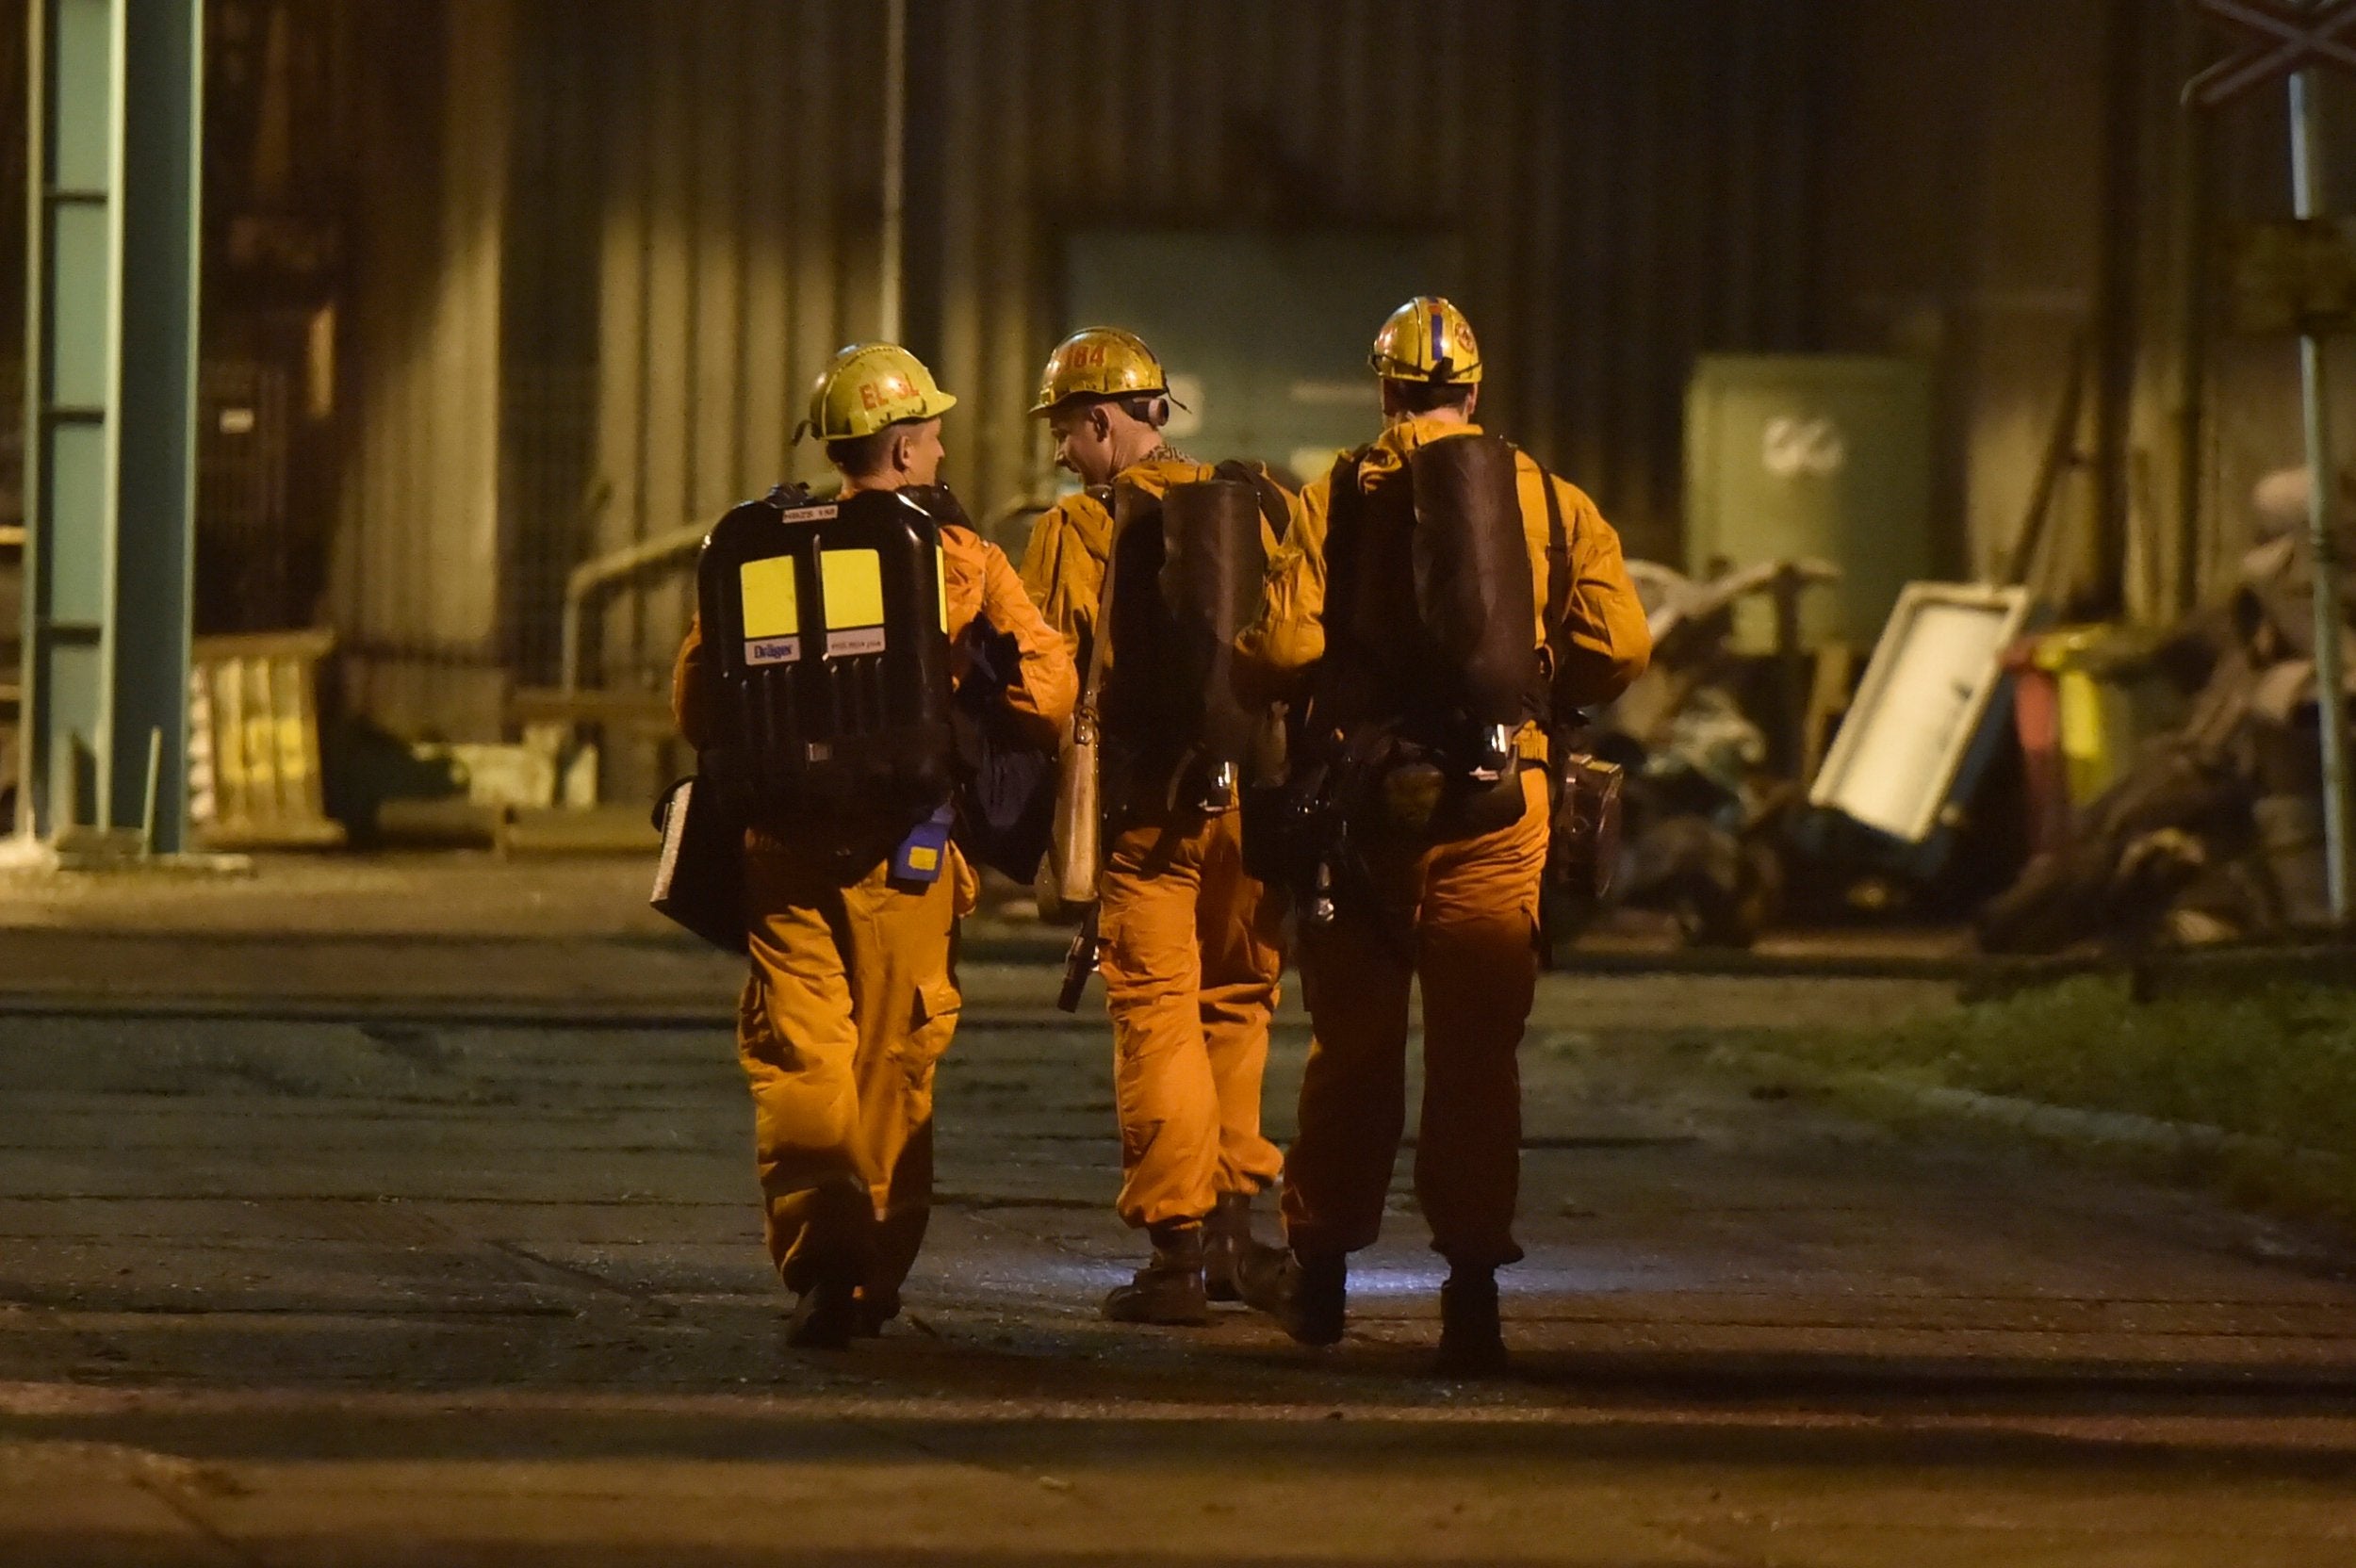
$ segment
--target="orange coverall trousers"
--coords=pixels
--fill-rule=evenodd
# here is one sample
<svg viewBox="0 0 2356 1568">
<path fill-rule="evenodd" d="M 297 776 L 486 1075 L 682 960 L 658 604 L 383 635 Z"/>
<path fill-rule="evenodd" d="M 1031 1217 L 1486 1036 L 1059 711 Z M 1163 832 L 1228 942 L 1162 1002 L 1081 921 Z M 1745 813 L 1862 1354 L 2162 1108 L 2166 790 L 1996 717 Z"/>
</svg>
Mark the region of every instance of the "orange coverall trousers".
<svg viewBox="0 0 2356 1568">
<path fill-rule="evenodd" d="M 1243 872 L 1239 812 L 1218 815 L 1157 814 L 1118 832 L 1108 847 L 1101 891 L 1102 970 L 1114 1033 L 1116 1105 L 1122 1144 L 1123 1181 L 1117 1206 L 1124 1221 L 1135 1227 L 1205 1217 L 1222 1194 L 1257 1192 L 1278 1179 L 1283 1155 L 1261 1133 L 1262 1083 L 1283 963 L 1281 899 Z"/>
<path fill-rule="evenodd" d="M 955 921 L 973 878 L 958 856 L 926 887 L 891 881 L 889 858 L 845 862 L 826 848 L 757 835 L 748 849 L 745 872 L 752 969 L 740 1004 L 739 1054 L 754 1102 L 757 1171 L 763 1198 L 767 1247 L 788 1288 L 806 1291 L 824 1271 L 848 1270 L 866 1299 L 890 1314 L 917 1254 L 928 1217 L 933 1165 L 933 1085 L 936 1065 L 951 1042 L 961 1001 L 953 968 Z"/>
<path fill-rule="evenodd" d="M 1546 786 L 1541 772 L 1524 771 L 1525 812 L 1516 823 L 1491 833 L 1438 843 L 1366 846 L 1375 908 L 1345 906 L 1333 925 L 1302 932 L 1299 963 L 1315 1034 L 1300 1096 L 1298 1135 L 1288 1157 L 1283 1203 L 1288 1243 L 1298 1254 L 1345 1254 L 1376 1241 L 1404 1123 L 1411 984 L 1420 980 L 1424 1021 L 1424 1086 L 1415 1171 L 1415 1190 L 1437 1252 L 1466 1268 L 1492 1267 L 1522 1258 L 1512 1233 L 1518 1183 L 1521 1112 L 1517 1053 L 1535 994 L 1539 899 L 1548 839 Z"/>
</svg>

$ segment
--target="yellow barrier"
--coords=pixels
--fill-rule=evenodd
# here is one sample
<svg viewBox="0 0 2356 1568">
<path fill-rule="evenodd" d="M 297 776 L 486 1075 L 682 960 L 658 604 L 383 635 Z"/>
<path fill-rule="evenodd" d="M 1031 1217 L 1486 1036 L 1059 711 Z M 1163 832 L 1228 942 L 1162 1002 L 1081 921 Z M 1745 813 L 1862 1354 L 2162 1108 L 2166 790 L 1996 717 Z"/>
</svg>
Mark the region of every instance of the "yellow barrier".
<svg viewBox="0 0 2356 1568">
<path fill-rule="evenodd" d="M 334 647 L 333 632 L 316 630 L 199 638 L 192 645 L 189 773 L 190 814 L 200 843 L 207 849 L 318 848 L 341 846 L 346 831 L 324 813 L 318 699 L 319 668 Z"/>
</svg>

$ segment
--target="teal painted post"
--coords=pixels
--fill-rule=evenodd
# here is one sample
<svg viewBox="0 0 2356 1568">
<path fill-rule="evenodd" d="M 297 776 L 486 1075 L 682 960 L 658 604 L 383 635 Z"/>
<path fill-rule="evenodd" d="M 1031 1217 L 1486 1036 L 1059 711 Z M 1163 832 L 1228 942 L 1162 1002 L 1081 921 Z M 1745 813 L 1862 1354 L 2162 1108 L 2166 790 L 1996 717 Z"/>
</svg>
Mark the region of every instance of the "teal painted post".
<svg viewBox="0 0 2356 1568">
<path fill-rule="evenodd" d="M 25 689 L 20 825 L 50 841 L 70 841 L 81 830 L 129 835 L 141 826 L 151 737 L 162 737 L 155 848 L 167 854 L 184 848 L 194 453 L 202 87 L 202 0 L 36 0 L 30 8 L 30 123 L 27 332 Z"/>
</svg>

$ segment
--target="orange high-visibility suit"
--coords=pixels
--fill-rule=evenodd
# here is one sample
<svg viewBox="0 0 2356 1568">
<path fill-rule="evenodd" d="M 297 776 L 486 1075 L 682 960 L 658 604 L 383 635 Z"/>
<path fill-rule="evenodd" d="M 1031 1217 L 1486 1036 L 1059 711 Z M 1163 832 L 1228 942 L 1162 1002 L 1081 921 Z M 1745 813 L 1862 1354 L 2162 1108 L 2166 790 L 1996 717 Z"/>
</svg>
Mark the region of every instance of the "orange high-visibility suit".
<svg viewBox="0 0 2356 1568">
<path fill-rule="evenodd" d="M 1260 1131 L 1262 1081 L 1284 959 L 1281 901 L 1243 871 L 1238 811 L 1210 815 L 1170 808 L 1157 779 L 1104 802 L 1110 820 L 1100 893 L 1101 966 L 1115 1038 L 1115 1098 L 1124 1163 L 1118 1212 L 1134 1228 L 1206 1217 L 1222 1194 L 1252 1194 L 1275 1182 L 1283 1156 Z M 1084 491 L 1064 498 L 1039 519 L 1025 552 L 1022 576 L 1045 614 L 1082 662 L 1093 640 L 1114 521 L 1104 502 Z M 1158 497 L 1172 485 L 1213 478 L 1210 466 L 1166 454 L 1125 468 L 1115 480 Z M 1263 519 L 1264 547 L 1273 552 L 1278 540 Z"/>
<path fill-rule="evenodd" d="M 891 1316 L 926 1226 L 931 1185 L 933 1069 L 951 1041 L 961 1002 L 952 962 L 955 919 L 972 909 L 978 879 L 954 848 L 944 874 L 926 887 L 892 881 L 889 860 L 908 825 L 891 818 L 875 824 L 844 823 L 810 837 L 757 829 L 747 838 L 746 897 L 752 966 L 739 1006 L 738 1048 L 754 1103 L 757 1163 L 769 1251 L 789 1289 L 807 1291 L 826 1268 L 849 1268 L 876 1317 Z M 959 636 L 978 614 L 1016 641 L 1021 658 L 1006 701 L 1051 746 L 1076 700 L 1076 679 L 1065 643 L 1044 623 L 1004 553 L 973 532 L 954 526 L 941 531 L 951 637 Z M 682 736 L 699 748 L 712 743 L 714 722 L 699 629 L 692 625 L 674 669 L 673 704 Z"/>
<path fill-rule="evenodd" d="M 1518 822 L 1493 832 L 1436 842 L 1381 841 L 1365 847 L 1368 890 L 1330 926 L 1302 932 L 1299 958 L 1315 1036 L 1300 1098 L 1298 1136 L 1287 1157 L 1283 1207 L 1289 1245 L 1297 1255 L 1341 1255 L 1375 1241 L 1403 1125 L 1411 983 L 1422 983 L 1425 1079 L 1415 1171 L 1416 1191 L 1437 1250 L 1457 1265 L 1480 1270 L 1519 1259 L 1512 1229 L 1517 1192 L 1521 1110 L 1516 1053 L 1534 996 L 1540 893 L 1549 832 L 1544 738 L 1532 725 L 1520 735 L 1525 808 Z M 1554 479 L 1570 553 L 1567 621 L 1557 639 L 1557 701 L 1584 707 L 1614 697 L 1649 661 L 1650 634 L 1614 533 L 1588 496 Z M 1261 618 L 1237 639 L 1239 654 L 1294 685 L 1325 653 L 1326 537 L 1331 475 L 1307 487 L 1284 549 L 1271 565 Z M 1465 423 L 1420 416 L 1391 427 L 1361 455 L 1361 491 L 1402 482 L 1407 456 L 1427 441 L 1479 432 Z M 1548 523 L 1544 473 L 1526 454 L 1519 458 L 1519 496 L 1534 583 L 1533 643 L 1546 645 Z"/>
</svg>

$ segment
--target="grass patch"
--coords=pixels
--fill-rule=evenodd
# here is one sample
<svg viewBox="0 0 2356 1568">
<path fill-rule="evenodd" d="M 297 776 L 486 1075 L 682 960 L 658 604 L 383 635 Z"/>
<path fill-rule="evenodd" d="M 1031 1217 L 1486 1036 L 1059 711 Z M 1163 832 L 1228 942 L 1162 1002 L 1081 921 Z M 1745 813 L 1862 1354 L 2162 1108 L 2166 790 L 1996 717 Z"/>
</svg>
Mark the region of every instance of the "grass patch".
<svg viewBox="0 0 2356 1568">
<path fill-rule="evenodd" d="M 2214 1181 L 2246 1202 L 2356 1219 L 2356 989 L 2304 983 L 2280 983 L 2251 989 L 2184 993 L 2137 1003 L 2121 977 L 2090 975 L 1902 1025 L 1819 1034 L 1777 1033 L 1759 1043 L 1835 1082 L 1866 1078 L 1950 1087 L 2084 1111 L 2125 1114 L 2227 1134 L 2227 1138 L 2192 1140 L 2168 1155 L 2168 1174 Z M 2148 1148 L 2133 1163 L 2151 1165 Z"/>
</svg>

